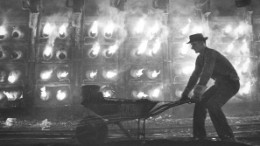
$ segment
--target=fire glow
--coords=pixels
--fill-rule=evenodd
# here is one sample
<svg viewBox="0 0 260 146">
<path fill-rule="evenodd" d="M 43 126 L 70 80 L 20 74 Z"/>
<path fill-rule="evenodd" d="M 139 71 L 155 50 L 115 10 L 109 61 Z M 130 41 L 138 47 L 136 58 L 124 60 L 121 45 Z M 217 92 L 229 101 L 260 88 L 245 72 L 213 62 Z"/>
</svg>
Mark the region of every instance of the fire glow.
<svg viewBox="0 0 260 146">
<path fill-rule="evenodd" d="M 67 92 L 62 90 L 58 90 L 56 96 L 57 100 L 61 101 L 64 100 L 67 96 Z"/>
<path fill-rule="evenodd" d="M 107 38 L 111 38 L 113 34 L 115 28 L 115 24 L 111 21 L 109 21 L 104 29 L 104 36 Z"/>
<path fill-rule="evenodd" d="M 63 24 L 59 27 L 59 34 L 61 37 L 65 37 L 67 32 L 67 28 L 68 24 L 65 23 Z"/>
<path fill-rule="evenodd" d="M 15 101 L 15 100 L 23 98 L 22 94 L 18 91 L 3 91 L 3 94 L 7 97 L 8 101 Z"/>
<path fill-rule="evenodd" d="M 151 50 L 150 51 L 149 55 L 152 56 L 158 53 L 161 47 L 161 41 L 158 39 L 156 39 Z"/>
<path fill-rule="evenodd" d="M 43 56 L 49 58 L 52 56 L 53 52 L 53 47 L 49 45 L 47 45 L 44 50 L 43 52 Z"/>
<path fill-rule="evenodd" d="M 89 73 L 87 73 L 87 78 L 91 79 L 92 80 L 96 78 L 97 76 L 98 71 L 96 70 L 97 71 L 92 71 Z"/>
<path fill-rule="evenodd" d="M 161 72 L 160 71 L 152 70 L 148 70 L 147 73 L 148 78 L 153 79 L 157 78 Z"/>
<path fill-rule="evenodd" d="M 21 74 L 21 72 L 19 71 L 11 71 L 8 77 L 8 81 L 11 83 L 15 83 L 19 78 Z"/>
<path fill-rule="evenodd" d="M 45 101 L 49 100 L 50 96 L 50 91 L 47 91 L 45 86 L 41 88 L 40 91 L 40 98 L 44 101 Z"/>
<path fill-rule="evenodd" d="M 139 34 L 143 32 L 145 25 L 146 22 L 145 22 L 144 18 L 140 18 L 137 23 L 135 28 L 134 29 L 134 33 Z"/>
<path fill-rule="evenodd" d="M 108 70 L 110 71 L 106 71 L 104 77 L 107 79 L 114 79 L 117 75 L 117 71 L 115 70 Z"/>
<path fill-rule="evenodd" d="M 7 33 L 7 31 L 5 27 L 4 26 L 0 26 L 0 36 L 5 36 Z"/>
<path fill-rule="evenodd" d="M 51 68 L 50 70 L 48 70 L 41 72 L 40 76 L 43 81 L 49 80 L 51 78 L 53 71 Z"/>
<path fill-rule="evenodd" d="M 94 21 L 89 31 L 89 36 L 94 38 L 95 37 L 97 36 L 98 32 L 98 21 Z"/>
<path fill-rule="evenodd" d="M 69 73 L 66 71 L 58 71 L 57 76 L 60 80 L 62 79 L 66 79 L 68 77 Z"/>
<path fill-rule="evenodd" d="M 99 53 L 101 48 L 99 43 L 97 42 L 96 42 L 89 51 L 89 57 L 93 58 L 97 57 Z"/>
<path fill-rule="evenodd" d="M 55 25 L 50 23 L 46 23 L 44 26 L 43 31 L 43 35 L 49 36 L 50 35 L 54 32 L 55 28 Z"/>
<path fill-rule="evenodd" d="M 138 45 L 137 52 L 136 51 L 137 55 L 139 55 L 144 54 L 144 53 L 147 49 L 148 44 L 148 40 L 143 40 L 139 46 Z"/>
<path fill-rule="evenodd" d="M 131 70 L 130 74 L 131 74 L 132 77 L 137 78 L 141 77 L 143 74 L 144 69 L 143 68 L 141 69 L 135 69 Z"/>
</svg>

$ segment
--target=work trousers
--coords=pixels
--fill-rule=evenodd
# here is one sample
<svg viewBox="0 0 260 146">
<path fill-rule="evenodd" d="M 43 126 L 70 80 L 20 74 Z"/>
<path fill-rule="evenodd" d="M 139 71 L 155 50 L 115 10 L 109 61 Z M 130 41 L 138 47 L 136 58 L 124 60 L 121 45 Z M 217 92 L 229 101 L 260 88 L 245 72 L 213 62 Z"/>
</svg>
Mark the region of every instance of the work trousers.
<svg viewBox="0 0 260 146">
<path fill-rule="evenodd" d="M 202 96 L 202 99 L 198 102 L 195 105 L 193 117 L 193 136 L 196 138 L 206 138 L 205 122 L 207 111 L 208 110 L 211 120 L 220 139 L 224 140 L 227 139 L 233 139 L 234 137 L 233 132 L 221 108 L 229 99 L 237 93 L 240 87 L 240 85 L 239 80 L 233 80 L 221 78 L 216 80 L 214 85 L 209 88 Z"/>
</svg>

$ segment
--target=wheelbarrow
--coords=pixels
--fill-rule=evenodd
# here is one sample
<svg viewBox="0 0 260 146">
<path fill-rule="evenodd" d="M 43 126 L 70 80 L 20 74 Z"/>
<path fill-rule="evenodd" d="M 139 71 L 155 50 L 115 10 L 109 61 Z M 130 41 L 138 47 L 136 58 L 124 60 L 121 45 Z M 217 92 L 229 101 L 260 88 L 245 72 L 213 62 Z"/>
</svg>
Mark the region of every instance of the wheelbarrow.
<svg viewBox="0 0 260 146">
<path fill-rule="evenodd" d="M 122 99 L 104 99 L 103 94 L 99 92 L 100 88 L 98 85 L 86 85 L 82 87 L 82 96 L 83 98 L 82 103 L 89 112 L 89 114 L 82 119 L 78 124 L 76 128 L 76 137 L 79 143 L 86 145 L 99 145 L 104 143 L 107 137 L 108 131 L 108 124 L 116 124 L 124 133 L 128 138 L 133 138 L 129 132 L 123 127 L 122 122 L 130 120 L 136 120 L 136 118 L 138 122 L 137 137 L 138 139 L 142 138 L 145 139 L 145 120 L 148 118 L 159 114 L 170 108 L 181 105 L 186 103 L 190 103 L 190 101 L 175 101 L 164 104 L 158 106 L 159 101 L 153 101 L 145 99 L 136 100 Z"/>
</svg>

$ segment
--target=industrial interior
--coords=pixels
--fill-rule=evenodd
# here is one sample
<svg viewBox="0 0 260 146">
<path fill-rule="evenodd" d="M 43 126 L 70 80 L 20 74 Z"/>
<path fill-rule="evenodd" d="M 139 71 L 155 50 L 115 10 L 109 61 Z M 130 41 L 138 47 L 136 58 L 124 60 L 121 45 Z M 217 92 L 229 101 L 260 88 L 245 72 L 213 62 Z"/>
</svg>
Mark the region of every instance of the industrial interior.
<svg viewBox="0 0 260 146">
<path fill-rule="evenodd" d="M 229 59 L 237 71 L 240 79 L 240 91 L 226 104 L 224 109 L 233 128 L 240 131 L 239 124 L 245 125 L 256 124 L 245 131 L 253 131 L 255 137 L 260 136 L 259 120 L 260 86 L 259 82 L 260 30 L 260 1 L 256 0 L 0 0 L 0 7 L 0 134 L 4 138 L 24 133 L 23 137 L 29 136 L 38 138 L 48 134 L 57 138 L 63 134 L 65 142 L 74 144 L 85 143 L 84 138 L 78 137 L 74 140 L 75 130 L 88 117 L 101 117 L 108 118 L 110 122 L 106 123 L 100 130 L 106 131 L 106 136 L 97 134 L 96 138 L 101 141 L 111 141 L 132 138 L 143 141 L 146 137 L 155 139 L 181 137 L 191 137 L 190 133 L 180 128 L 187 126 L 186 130 L 190 131 L 193 104 L 185 104 L 170 108 L 152 110 L 154 107 L 179 100 L 183 91 L 194 68 L 197 55 L 187 43 L 191 34 L 200 33 L 208 37 L 207 46 L 217 50 Z M 180 125 L 178 130 L 170 130 L 164 133 L 157 129 L 164 129 Z M 239 137 L 251 137 L 247 134 L 236 132 Z M 214 80 L 210 80 L 206 87 L 213 85 Z M 84 99 L 85 95 L 90 95 L 91 99 Z M 215 136 L 214 130 L 211 129 L 211 136 Z M 9 140 L 1 140 L 7 143 Z M 211 125 L 208 118 L 207 123 Z M 43 144 L 47 142 L 39 141 Z M 91 93 L 95 91 L 99 93 Z"/>
</svg>

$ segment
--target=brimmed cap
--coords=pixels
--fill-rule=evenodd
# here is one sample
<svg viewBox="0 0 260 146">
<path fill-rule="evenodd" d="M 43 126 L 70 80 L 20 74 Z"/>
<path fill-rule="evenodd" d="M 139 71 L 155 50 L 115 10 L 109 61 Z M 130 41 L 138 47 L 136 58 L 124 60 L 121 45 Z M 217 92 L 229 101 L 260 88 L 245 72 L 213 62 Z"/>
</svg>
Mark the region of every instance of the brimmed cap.
<svg viewBox="0 0 260 146">
<path fill-rule="evenodd" d="M 189 36 L 190 41 L 186 44 L 188 44 L 192 42 L 200 41 L 204 41 L 208 39 L 208 37 L 204 37 L 203 34 L 199 33 L 195 34 Z"/>
</svg>

